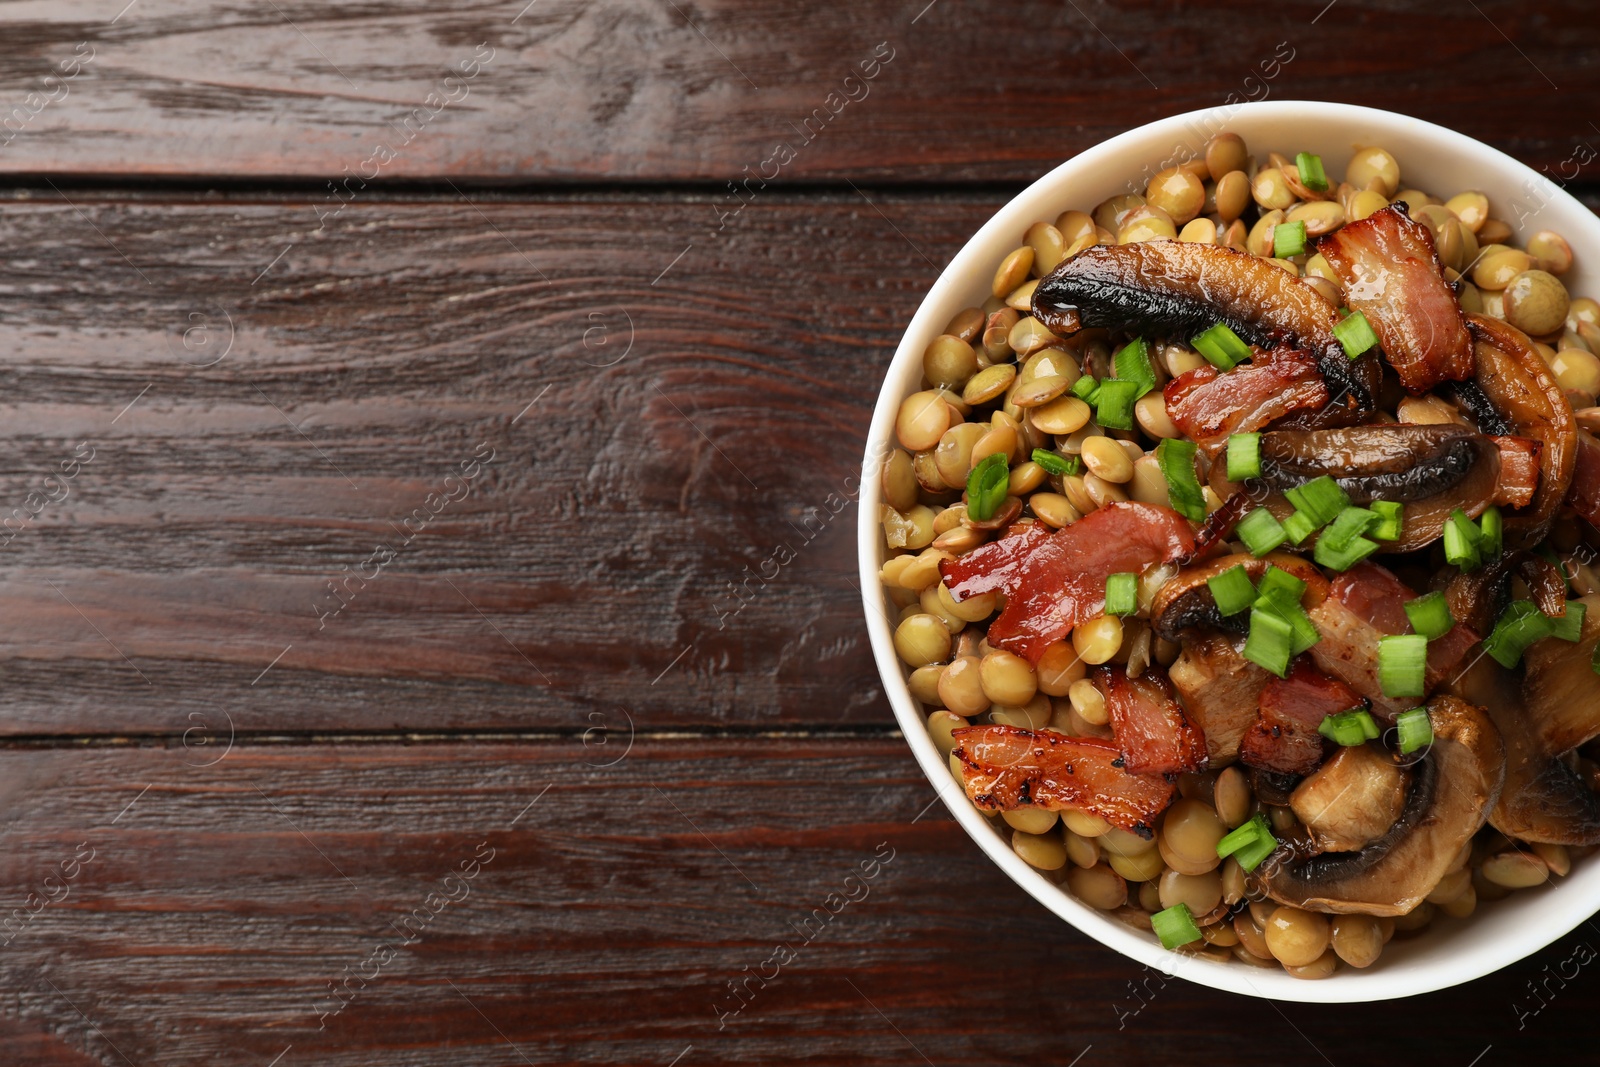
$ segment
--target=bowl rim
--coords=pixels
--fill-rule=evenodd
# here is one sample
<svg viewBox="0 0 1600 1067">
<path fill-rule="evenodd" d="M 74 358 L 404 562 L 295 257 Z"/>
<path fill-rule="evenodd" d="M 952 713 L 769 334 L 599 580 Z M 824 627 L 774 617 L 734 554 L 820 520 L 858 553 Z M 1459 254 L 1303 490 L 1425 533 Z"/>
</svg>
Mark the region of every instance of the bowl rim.
<svg viewBox="0 0 1600 1067">
<path fill-rule="evenodd" d="M 1537 197 L 1540 206 L 1519 218 L 1518 231 L 1527 234 L 1544 223 L 1600 257 L 1600 219 L 1554 182 L 1505 153 L 1456 131 L 1386 110 L 1322 101 L 1281 100 L 1238 103 L 1186 112 L 1148 123 L 1103 141 L 1056 166 L 998 209 L 941 271 L 902 334 L 874 407 L 863 459 L 857 533 L 862 602 L 873 654 L 896 720 L 921 769 L 959 825 L 1013 882 L 1059 917 L 1102 944 L 1161 973 L 1247 996 L 1311 1003 L 1363 1002 L 1417 995 L 1471 981 L 1532 955 L 1586 920 L 1600 903 L 1600 861 L 1581 865 L 1560 885 L 1518 892 L 1517 922 L 1494 922 L 1512 932 L 1505 937 L 1469 939 L 1455 922 L 1443 923 L 1404 946 L 1405 964 L 1367 971 L 1348 968 L 1315 982 L 1231 961 L 1221 963 L 1163 949 L 1156 940 L 1083 903 L 1026 864 L 965 797 L 927 733 L 924 716 L 911 695 L 894 646 L 878 575 L 884 552 L 878 526 L 881 462 L 893 447 L 893 417 L 908 389 L 896 384 L 954 312 L 971 301 L 958 299 L 991 269 L 995 239 L 1063 211 L 1072 185 L 1092 182 L 1095 168 L 1134 149 L 1147 153 L 1200 148 L 1211 131 L 1286 121 L 1361 125 L 1405 164 L 1408 152 L 1421 149 L 1472 164 L 1474 180 L 1492 177 Z M 1573 273 L 1596 283 L 1600 275 L 1574 267 Z"/>
</svg>

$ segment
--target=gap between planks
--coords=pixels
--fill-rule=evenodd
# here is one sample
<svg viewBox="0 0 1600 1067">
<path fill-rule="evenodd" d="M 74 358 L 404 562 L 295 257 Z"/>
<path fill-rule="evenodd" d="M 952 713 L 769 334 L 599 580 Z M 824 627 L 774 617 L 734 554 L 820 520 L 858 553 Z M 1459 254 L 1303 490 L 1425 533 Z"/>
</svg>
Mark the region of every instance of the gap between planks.
<svg viewBox="0 0 1600 1067">
<path fill-rule="evenodd" d="M 360 745 L 497 744 L 546 744 L 582 740 L 592 727 L 530 730 L 348 731 L 240 731 L 233 735 L 234 746 Z M 699 740 L 890 740 L 904 737 L 898 727 L 890 723 L 864 723 L 860 724 L 800 724 L 779 729 L 733 725 L 634 731 L 634 742 L 669 742 Z M 100 734 L 20 734 L 0 738 L 0 751 L 27 749 L 114 748 L 150 748 L 183 746 L 183 732 Z"/>
</svg>

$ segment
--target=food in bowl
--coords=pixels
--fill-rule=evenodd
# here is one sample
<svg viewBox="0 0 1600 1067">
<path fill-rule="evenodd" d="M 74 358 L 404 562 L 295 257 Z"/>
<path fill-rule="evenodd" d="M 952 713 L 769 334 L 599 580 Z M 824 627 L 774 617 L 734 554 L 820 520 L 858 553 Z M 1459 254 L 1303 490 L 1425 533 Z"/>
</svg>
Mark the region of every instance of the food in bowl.
<svg viewBox="0 0 1600 1067">
<path fill-rule="evenodd" d="M 973 805 L 992 816 L 1018 856 L 1079 898 L 1182 951 L 1316 978 L 1376 962 L 1388 941 L 1567 872 L 1600 843 L 1600 776 L 1585 747 L 1600 731 L 1600 578 L 1593 567 L 1600 515 L 1599 304 L 1564 289 L 1572 249 L 1554 232 L 1517 236 L 1477 191 L 1440 200 L 1403 184 L 1398 160 L 1377 146 L 1355 150 L 1339 183 L 1319 156 L 1252 158 L 1240 137 L 1217 135 L 1201 160 L 1157 174 L 1145 190 L 1033 224 L 996 268 L 989 302 L 960 311 L 924 353 L 922 387 L 901 403 L 882 480 L 883 586 L 900 612 L 893 641 L 933 738 Z"/>
</svg>

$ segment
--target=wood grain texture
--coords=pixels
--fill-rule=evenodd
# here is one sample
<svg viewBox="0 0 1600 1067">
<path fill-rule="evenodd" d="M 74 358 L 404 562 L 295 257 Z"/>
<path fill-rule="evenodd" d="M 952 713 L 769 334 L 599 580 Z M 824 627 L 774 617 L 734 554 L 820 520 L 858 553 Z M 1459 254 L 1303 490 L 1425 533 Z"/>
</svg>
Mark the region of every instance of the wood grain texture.
<svg viewBox="0 0 1600 1067">
<path fill-rule="evenodd" d="M 1396 109 L 1459 129 L 1539 166 L 1556 168 L 1595 133 L 1576 117 L 1596 112 L 1600 79 L 1583 27 L 1593 27 L 1587 0 L 1554 0 L 1532 6 L 1497 0 L 1447 11 L 1419 0 L 1297 0 L 1280 4 L 967 3 L 885 0 L 812 11 L 776 0 L 641 4 L 617 0 L 486 0 L 446 5 L 410 0 L 353 5 L 317 0 L 245 4 L 200 0 L 95 0 L 71 5 L 34 1 L 0 7 L 7 48 L 0 65 L 0 171 L 16 174 L 336 179 L 348 172 L 388 179 L 519 181 L 731 180 L 771 158 L 781 142 L 797 151 L 781 171 L 788 180 L 1028 181 L 1069 155 L 1158 116 L 1247 99 L 1335 99 Z M 881 44 L 894 56 L 866 85 L 845 85 L 845 78 Z M 485 43 L 493 54 L 475 78 L 446 87 L 445 77 Z M 381 144 L 395 156 L 367 164 Z"/>
<path fill-rule="evenodd" d="M 866 648 L 854 575 L 854 494 L 868 412 L 896 337 L 941 264 L 996 206 L 992 197 L 868 202 L 859 195 L 760 199 L 720 238 L 705 200 L 561 200 L 530 203 L 358 200 L 322 229 L 307 203 L 46 197 L 0 211 L 12 255 L 0 267 L 0 520 L 21 508 L 0 535 L 0 650 L 8 691 L 0 728 L 9 733 L 182 732 L 195 714 L 244 731 L 585 728 L 589 712 L 626 710 L 653 725 L 883 720 L 887 713 Z M 797 556 L 769 581 L 757 572 L 781 543 Z"/>
<path fill-rule="evenodd" d="M 1211 1064 L 1230 1061 L 1241 1039 L 1285 1062 L 1469 1062 L 1492 1042 L 1500 1062 L 1537 1062 L 1571 1047 L 1595 977 L 1584 971 L 1519 1030 L 1513 1004 L 1527 1006 L 1526 978 L 1569 954 L 1574 935 L 1522 965 L 1459 990 L 1368 1008 L 1267 1005 L 1173 981 L 1146 987 L 1147 1007 L 1129 1018 L 1142 969 L 1073 931 L 1003 878 L 949 819 L 899 741 L 637 742 L 625 756 L 620 734 L 604 745 L 238 747 L 210 768 L 194 748 L 8 751 L 0 755 L 7 828 L 0 860 L 0 925 L 22 908 L 0 953 L 0 1056 L 6 1063 L 207 1065 L 396 1064 L 418 1067 L 601 1063 L 955 1063 Z M 796 955 L 734 1015 L 727 983 L 761 971 L 780 943 Z M 326 986 L 355 973 L 339 1011 Z M 29 916 L 26 899 L 47 890 L 59 899 Z"/>
</svg>

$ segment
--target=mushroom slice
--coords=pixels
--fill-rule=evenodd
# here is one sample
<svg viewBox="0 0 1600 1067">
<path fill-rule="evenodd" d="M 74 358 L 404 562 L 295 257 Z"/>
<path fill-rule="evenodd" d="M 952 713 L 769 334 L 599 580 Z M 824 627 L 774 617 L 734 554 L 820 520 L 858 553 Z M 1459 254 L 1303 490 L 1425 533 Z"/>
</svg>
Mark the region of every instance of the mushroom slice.
<svg viewBox="0 0 1600 1067">
<path fill-rule="evenodd" d="M 1505 514 L 1505 542 L 1508 547 L 1531 547 L 1543 539 L 1572 483 L 1579 445 L 1578 431 L 1570 402 L 1527 336 L 1508 324 L 1486 316 L 1468 315 L 1466 319 L 1473 340 L 1474 384 L 1486 397 L 1501 418 L 1501 425 L 1490 427 L 1480 416 L 1479 427 L 1539 441 L 1539 480 L 1530 505 Z"/>
<path fill-rule="evenodd" d="M 1267 895 L 1278 902 L 1314 911 L 1392 916 L 1410 913 L 1450 868 L 1461 849 L 1483 825 L 1500 792 L 1504 773 L 1504 750 L 1495 727 L 1481 710 L 1456 697 L 1438 696 L 1427 705 L 1434 739 L 1425 756 L 1411 767 L 1411 779 L 1400 814 L 1384 834 L 1360 849 L 1298 857 L 1282 847 L 1259 868 L 1255 876 Z"/>
<path fill-rule="evenodd" d="M 1579 430 L 1577 437 L 1576 461 L 1572 480 L 1566 502 L 1580 515 L 1596 528 L 1600 528 L 1600 440 L 1585 430 Z"/>
<path fill-rule="evenodd" d="M 1315 607 L 1326 596 L 1330 586 L 1319 570 L 1304 558 L 1286 553 L 1274 553 L 1259 559 L 1247 553 L 1235 553 L 1181 569 L 1178 574 L 1162 586 L 1152 602 L 1150 616 L 1155 634 L 1169 641 L 1181 641 L 1185 631 L 1200 625 L 1227 632 L 1244 634 L 1248 626 L 1248 614 L 1243 612 L 1230 617 L 1221 616 L 1208 580 L 1241 565 L 1253 582 L 1258 582 L 1270 566 L 1276 566 L 1308 584 L 1304 603 Z"/>
<path fill-rule="evenodd" d="M 1351 361 L 1332 330 L 1338 319 L 1335 309 L 1307 282 L 1263 259 L 1228 247 L 1169 240 L 1090 247 L 1061 263 L 1037 285 L 1032 302 L 1033 315 L 1060 337 L 1087 328 L 1106 328 L 1187 339 L 1222 321 L 1248 342 L 1261 347 L 1284 346 L 1311 351 L 1333 397 L 1317 417 L 1318 425 L 1348 425 L 1372 413 L 1381 383 L 1381 366 L 1371 353 Z"/>
<path fill-rule="evenodd" d="M 1403 810 L 1410 773 L 1385 750 L 1371 743 L 1342 748 L 1292 792 L 1289 805 L 1310 833 L 1317 847 L 1324 852 L 1354 852 L 1381 838 L 1399 818 Z"/>
<path fill-rule="evenodd" d="M 1384 552 L 1409 552 L 1438 540 L 1452 512 L 1458 508 L 1475 519 L 1495 500 L 1500 472 L 1500 452 L 1492 439 L 1459 425 L 1400 425 L 1353 427 L 1313 431 L 1270 430 L 1261 436 L 1262 477 L 1249 483 L 1266 487 L 1272 493 L 1263 504 L 1282 520 L 1294 511 L 1283 493 L 1320 475 L 1330 475 L 1358 506 L 1384 499 L 1403 504 L 1401 539 L 1380 544 Z M 1213 464 L 1212 481 L 1220 497 L 1238 490 L 1226 480 L 1222 464 Z"/>
<path fill-rule="evenodd" d="M 962 764 L 965 793 L 978 808 L 994 812 L 1032 807 L 1049 810 L 1074 809 L 1097 815 L 1120 828 L 1150 840 L 1157 816 L 1168 807 L 1178 792 L 1172 781 L 1160 775 L 1136 775 L 1126 770 L 1119 748 L 1111 742 L 1093 738 L 1074 738 L 1048 729 L 1035 731 L 1000 724 L 959 728 L 951 732 L 956 744 L 953 754 Z"/>
<path fill-rule="evenodd" d="M 1169 678 L 1191 720 L 1200 728 L 1206 742 L 1208 767 L 1218 770 L 1237 761 L 1242 737 L 1257 721 L 1261 693 L 1273 677 L 1269 672 L 1244 658 L 1240 651 L 1243 641 L 1213 631 L 1185 635 L 1179 656 L 1169 669 Z"/>
<path fill-rule="evenodd" d="M 1472 350 L 1459 302 L 1445 279 L 1429 228 L 1409 217 L 1405 204 L 1399 202 L 1343 227 L 1320 240 L 1317 248 L 1340 279 L 1348 305 L 1365 316 L 1378 338 L 1383 352 L 1405 388 L 1413 394 L 1424 393 L 1444 381 L 1467 379 L 1473 372 Z"/>
</svg>

